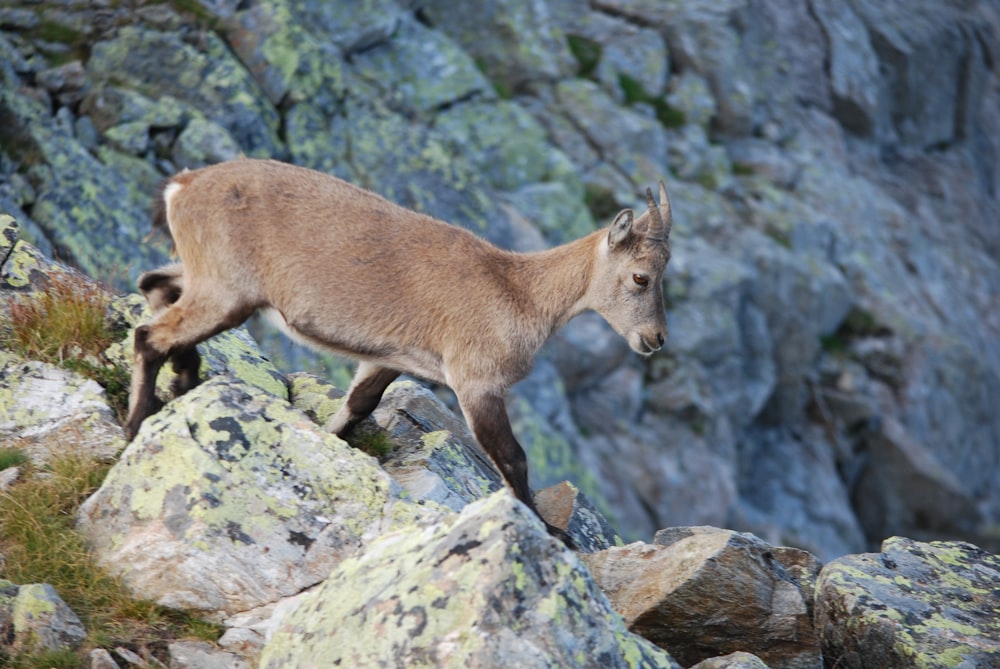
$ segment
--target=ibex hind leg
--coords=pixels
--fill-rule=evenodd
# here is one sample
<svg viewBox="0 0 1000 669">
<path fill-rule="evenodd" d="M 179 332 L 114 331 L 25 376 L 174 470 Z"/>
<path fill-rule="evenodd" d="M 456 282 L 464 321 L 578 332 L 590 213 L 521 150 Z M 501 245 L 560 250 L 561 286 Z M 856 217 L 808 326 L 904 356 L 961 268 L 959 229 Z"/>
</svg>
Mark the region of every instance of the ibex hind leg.
<svg viewBox="0 0 1000 669">
<path fill-rule="evenodd" d="M 360 362 L 344 402 L 327 424 L 326 429 L 342 438 L 346 437 L 359 423 L 371 414 L 378 405 L 387 387 L 399 376 L 399 372 L 367 362 Z"/>
<path fill-rule="evenodd" d="M 575 549 L 576 545 L 572 538 L 562 529 L 551 524 L 543 518 L 534 503 L 528 483 L 528 466 L 525 452 L 514 436 L 507 413 L 503 397 L 498 395 L 473 395 L 457 392 L 462 411 L 477 440 L 493 461 L 515 496 L 537 515 L 545 525 L 550 535 L 560 540 L 569 548 Z"/>
<path fill-rule="evenodd" d="M 149 304 L 155 317 L 177 302 L 181 298 L 183 287 L 183 264 L 172 264 L 143 274 L 139 277 L 138 286 Z M 199 381 L 200 356 L 195 347 L 172 351 L 169 356 L 176 376 L 171 386 L 171 391 L 174 396 L 182 395 L 197 385 Z"/>
<path fill-rule="evenodd" d="M 200 361 L 195 345 L 217 333 L 239 325 L 252 313 L 253 307 L 219 301 L 217 294 L 225 295 L 227 291 L 207 292 L 190 291 L 182 294 L 176 302 L 159 313 L 151 323 L 136 329 L 133 375 L 130 391 L 129 414 L 125 425 L 126 437 L 130 440 L 134 437 L 145 418 L 159 410 L 162 405 L 155 392 L 157 375 L 168 358 L 172 359 L 180 379 L 173 389 L 184 392 L 197 383 L 197 372 Z"/>
<path fill-rule="evenodd" d="M 172 264 L 142 274 L 137 283 L 139 289 L 143 294 L 155 317 L 178 301 L 182 293 L 183 275 L 183 264 Z"/>
</svg>

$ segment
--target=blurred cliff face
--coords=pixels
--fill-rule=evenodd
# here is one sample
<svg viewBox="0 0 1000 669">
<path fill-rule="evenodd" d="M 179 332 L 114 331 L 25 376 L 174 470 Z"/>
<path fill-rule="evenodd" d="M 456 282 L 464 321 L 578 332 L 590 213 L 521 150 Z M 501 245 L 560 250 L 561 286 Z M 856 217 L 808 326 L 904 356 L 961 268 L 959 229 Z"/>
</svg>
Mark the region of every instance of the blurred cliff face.
<svg viewBox="0 0 1000 669">
<path fill-rule="evenodd" d="M 468 228 L 504 246 L 526 250 L 564 241 L 608 223 L 619 208 L 638 206 L 642 189 L 665 177 L 675 205 L 674 256 L 666 281 L 670 338 L 666 352 L 642 361 L 596 319 L 580 318 L 562 332 L 512 398 L 511 409 L 540 487 L 569 477 L 609 511 L 621 532 L 646 539 L 661 526 L 708 523 L 756 531 L 769 540 L 801 546 L 826 557 L 859 550 L 893 533 L 920 538 L 964 537 L 990 547 L 1000 521 L 1000 449 L 1000 333 L 996 138 L 1000 136 L 1000 18 L 993 3 L 879 2 L 732 0 L 700 3 L 627 0 L 454 3 L 359 2 L 198 2 L 121 7 L 98 2 L 8 3 L 0 12 L 0 210 L 14 215 L 38 247 L 131 291 L 137 273 L 167 260 L 166 242 L 145 243 L 150 199 L 160 178 L 177 170 L 245 155 L 274 157 L 338 174 L 398 202 Z M 318 363 L 264 333 L 265 344 L 288 372 Z"/>
</svg>

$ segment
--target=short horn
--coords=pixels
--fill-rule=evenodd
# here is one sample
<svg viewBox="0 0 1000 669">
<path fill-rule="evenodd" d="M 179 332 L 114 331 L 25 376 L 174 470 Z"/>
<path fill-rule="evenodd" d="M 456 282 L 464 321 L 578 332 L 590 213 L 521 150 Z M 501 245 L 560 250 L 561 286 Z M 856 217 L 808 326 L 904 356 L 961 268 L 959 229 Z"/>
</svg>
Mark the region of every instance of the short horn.
<svg viewBox="0 0 1000 669">
<path fill-rule="evenodd" d="M 646 191 L 649 221 L 647 228 L 647 234 L 654 239 L 662 235 L 664 227 L 660 209 L 656 204 L 651 189 L 648 187 Z"/>
<path fill-rule="evenodd" d="M 672 213 L 670 200 L 663 180 L 659 180 L 659 194 L 661 219 L 663 222 L 663 233 L 668 238 L 672 227 Z"/>
</svg>

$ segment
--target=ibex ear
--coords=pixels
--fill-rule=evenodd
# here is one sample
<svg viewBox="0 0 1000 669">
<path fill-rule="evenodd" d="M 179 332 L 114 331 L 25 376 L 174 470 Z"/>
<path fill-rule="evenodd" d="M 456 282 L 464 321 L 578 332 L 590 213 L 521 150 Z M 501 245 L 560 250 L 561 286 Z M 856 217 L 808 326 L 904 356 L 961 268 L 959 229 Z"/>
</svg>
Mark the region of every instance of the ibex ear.
<svg viewBox="0 0 1000 669">
<path fill-rule="evenodd" d="M 616 246 L 625 242 L 632 233 L 633 217 L 633 213 L 631 209 L 625 209 L 617 215 L 610 228 L 608 236 L 608 243 L 609 249 L 614 249 Z"/>
</svg>

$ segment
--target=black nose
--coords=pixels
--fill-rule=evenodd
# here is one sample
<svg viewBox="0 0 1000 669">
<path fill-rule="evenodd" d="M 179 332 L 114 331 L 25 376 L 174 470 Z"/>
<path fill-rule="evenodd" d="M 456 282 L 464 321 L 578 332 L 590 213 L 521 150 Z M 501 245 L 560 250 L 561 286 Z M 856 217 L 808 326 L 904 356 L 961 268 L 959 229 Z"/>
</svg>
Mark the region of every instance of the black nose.
<svg viewBox="0 0 1000 669">
<path fill-rule="evenodd" d="M 657 333 L 657 341 L 659 346 L 662 347 L 665 342 L 665 339 L 663 334 L 661 333 Z"/>
</svg>

